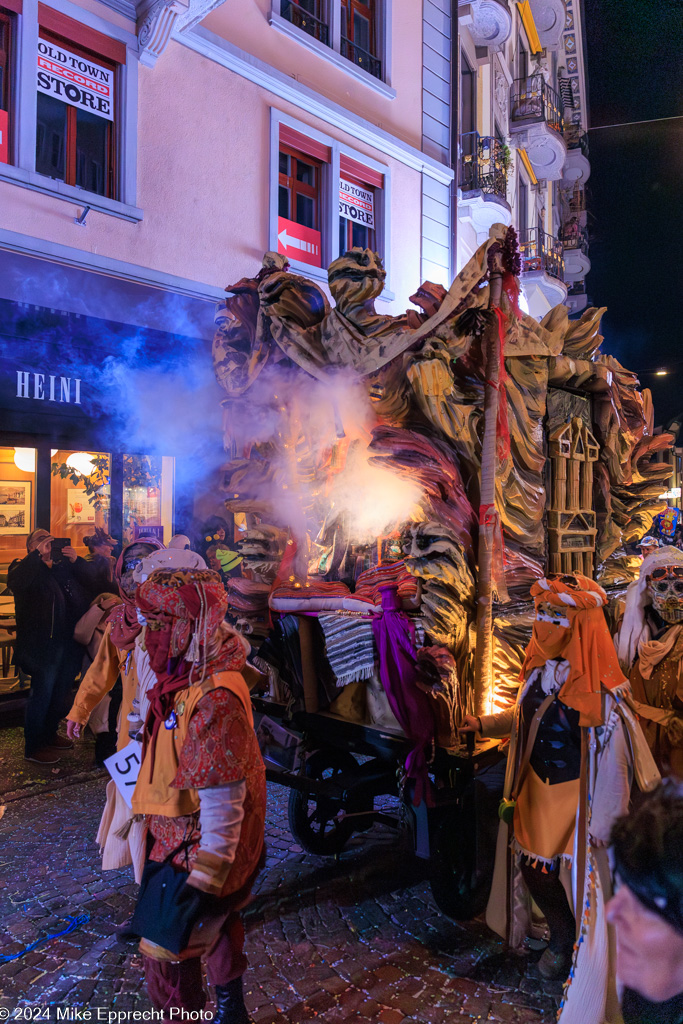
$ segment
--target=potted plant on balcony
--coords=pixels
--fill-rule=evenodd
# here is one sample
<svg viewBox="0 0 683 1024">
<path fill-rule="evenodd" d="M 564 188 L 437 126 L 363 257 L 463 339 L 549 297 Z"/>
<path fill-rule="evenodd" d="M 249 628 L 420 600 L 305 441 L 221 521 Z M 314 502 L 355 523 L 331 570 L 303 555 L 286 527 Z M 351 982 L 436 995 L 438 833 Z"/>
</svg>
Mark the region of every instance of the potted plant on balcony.
<svg viewBox="0 0 683 1024">
<path fill-rule="evenodd" d="M 507 173 L 512 164 L 512 154 L 509 146 L 505 143 L 501 143 L 500 148 L 500 159 L 502 166 L 506 173 Z"/>
</svg>

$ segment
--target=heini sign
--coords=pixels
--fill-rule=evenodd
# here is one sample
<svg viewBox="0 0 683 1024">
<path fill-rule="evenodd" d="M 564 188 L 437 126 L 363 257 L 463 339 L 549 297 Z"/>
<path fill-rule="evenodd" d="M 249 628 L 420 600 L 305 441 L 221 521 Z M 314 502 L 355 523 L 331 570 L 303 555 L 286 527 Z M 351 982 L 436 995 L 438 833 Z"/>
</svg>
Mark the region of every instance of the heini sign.
<svg viewBox="0 0 683 1024">
<path fill-rule="evenodd" d="M 81 379 L 42 373 L 16 370 L 17 389 L 16 394 L 17 398 L 81 405 Z"/>
<path fill-rule="evenodd" d="M 374 193 L 341 178 L 339 184 L 339 213 L 342 217 L 370 228 L 375 228 L 374 215 Z"/>
<path fill-rule="evenodd" d="M 114 71 L 91 60 L 79 56 L 55 44 L 39 39 L 38 44 L 37 69 L 37 91 L 57 98 L 75 107 L 89 111 L 97 116 L 113 121 L 114 117 Z"/>
</svg>

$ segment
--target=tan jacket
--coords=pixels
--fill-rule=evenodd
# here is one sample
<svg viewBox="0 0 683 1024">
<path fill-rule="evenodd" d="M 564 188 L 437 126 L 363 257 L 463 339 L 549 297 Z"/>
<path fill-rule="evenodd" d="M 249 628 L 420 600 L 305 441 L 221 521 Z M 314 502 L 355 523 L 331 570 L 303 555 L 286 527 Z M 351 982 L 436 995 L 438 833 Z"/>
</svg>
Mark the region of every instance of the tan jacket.
<svg viewBox="0 0 683 1024">
<path fill-rule="evenodd" d="M 85 726 L 93 710 L 103 697 L 113 688 L 119 675 L 121 676 L 123 691 L 119 722 L 117 749 L 121 749 L 129 743 L 129 736 L 126 728 L 127 716 L 131 712 L 137 684 L 134 651 L 126 652 L 115 647 L 110 638 L 111 624 L 107 623 L 97 654 L 80 685 L 67 719 Z"/>
</svg>

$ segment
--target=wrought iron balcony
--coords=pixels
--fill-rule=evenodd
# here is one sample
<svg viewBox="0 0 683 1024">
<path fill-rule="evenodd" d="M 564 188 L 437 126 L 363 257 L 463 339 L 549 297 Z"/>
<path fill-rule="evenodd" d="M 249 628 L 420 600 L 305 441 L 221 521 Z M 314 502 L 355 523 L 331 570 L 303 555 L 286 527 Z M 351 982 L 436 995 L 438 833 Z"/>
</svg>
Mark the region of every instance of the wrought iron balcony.
<svg viewBox="0 0 683 1024">
<path fill-rule="evenodd" d="M 568 286 L 568 296 L 575 297 L 586 296 L 586 285 L 585 280 L 578 280 Z"/>
<path fill-rule="evenodd" d="M 560 242 L 565 250 L 579 250 L 587 255 L 588 251 L 588 238 L 585 232 L 576 221 L 573 217 L 571 220 L 563 225 Z"/>
<path fill-rule="evenodd" d="M 299 3 L 294 0 L 281 0 L 281 17 L 326 45 L 329 45 L 329 28 L 325 21 L 312 12 L 314 10 L 319 12 L 319 0 L 303 0 Z"/>
<path fill-rule="evenodd" d="M 562 112 L 562 104 L 559 94 L 547 84 L 542 74 L 538 73 L 514 82 L 511 91 L 511 123 L 518 126 L 543 122 L 562 136 L 564 129 L 564 120 Z"/>
<path fill-rule="evenodd" d="M 585 133 L 580 125 L 572 124 L 565 125 L 564 134 L 565 141 L 569 150 L 580 149 L 585 158 L 589 156 L 588 134 Z"/>
<path fill-rule="evenodd" d="M 544 272 L 560 281 L 564 281 L 564 263 L 562 242 L 538 228 L 533 228 L 519 233 L 519 246 L 522 263 L 521 273 Z"/>
<path fill-rule="evenodd" d="M 576 183 L 572 189 L 566 191 L 564 194 L 566 198 L 567 207 L 571 215 L 578 215 L 585 212 L 587 208 L 586 203 L 586 190 L 581 184 Z"/>
<path fill-rule="evenodd" d="M 478 132 L 471 132 L 461 136 L 461 163 L 460 186 L 464 192 L 476 191 L 506 199 L 507 189 L 507 169 L 509 161 L 509 148 L 495 137 L 481 137 Z"/>
<path fill-rule="evenodd" d="M 344 36 L 342 34 L 340 51 L 342 56 L 346 58 L 359 67 L 378 79 L 382 79 L 382 61 Z"/>
</svg>

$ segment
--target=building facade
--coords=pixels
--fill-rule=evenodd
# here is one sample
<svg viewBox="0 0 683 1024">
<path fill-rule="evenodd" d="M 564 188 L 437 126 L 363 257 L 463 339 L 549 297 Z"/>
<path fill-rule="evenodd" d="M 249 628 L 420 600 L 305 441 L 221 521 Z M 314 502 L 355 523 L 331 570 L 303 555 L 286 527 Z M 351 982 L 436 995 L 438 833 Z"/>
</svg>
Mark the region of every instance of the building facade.
<svg viewBox="0 0 683 1024">
<path fill-rule="evenodd" d="M 587 153 L 587 92 L 585 71 L 582 6 L 580 0 L 531 0 L 510 4 L 496 0 L 477 0 L 459 5 L 460 155 L 458 169 L 458 263 L 464 264 L 496 221 L 514 225 L 519 235 L 523 257 L 523 290 L 529 312 L 538 319 L 559 303 L 564 303 L 576 314 L 588 305 L 584 281 L 591 264 L 588 257 L 585 185 L 591 171 Z"/>
<path fill-rule="evenodd" d="M 197 474 L 183 472 L 173 458 L 195 466 L 193 414 L 213 401 L 208 380 L 214 304 L 230 285 L 257 272 L 266 249 L 286 254 L 292 268 L 326 285 L 327 265 L 350 246 L 367 246 L 381 254 L 388 276 L 377 310 L 400 314 L 423 279 L 447 285 L 498 220 L 518 227 L 523 248 L 525 302 L 538 318 L 560 301 L 577 313 L 586 303 L 585 184 L 590 168 L 585 154 L 586 102 L 580 0 L 471 0 L 212 0 L 0 0 L 0 299 L 17 307 L 7 315 L 0 407 L 6 413 L 0 435 L 0 482 L 28 484 L 22 527 L 0 526 L 0 562 L 15 556 L 36 523 L 79 545 L 94 522 L 125 538 L 154 525 L 168 538 L 179 517 L 179 479 L 198 493 Z M 73 465 L 101 468 L 97 515 L 81 522 L 57 480 L 80 492 L 99 479 Z M 158 382 L 170 372 L 164 351 L 192 353 L 198 372 L 181 375 L 170 395 Z M 118 383 L 106 391 L 105 410 L 119 409 L 120 430 L 103 430 L 102 381 Z M 140 422 L 142 406 L 156 414 L 170 404 L 174 421 Z M 45 366 L 45 315 L 55 341 Z M 211 453 L 207 473 L 221 462 Z"/>
</svg>

